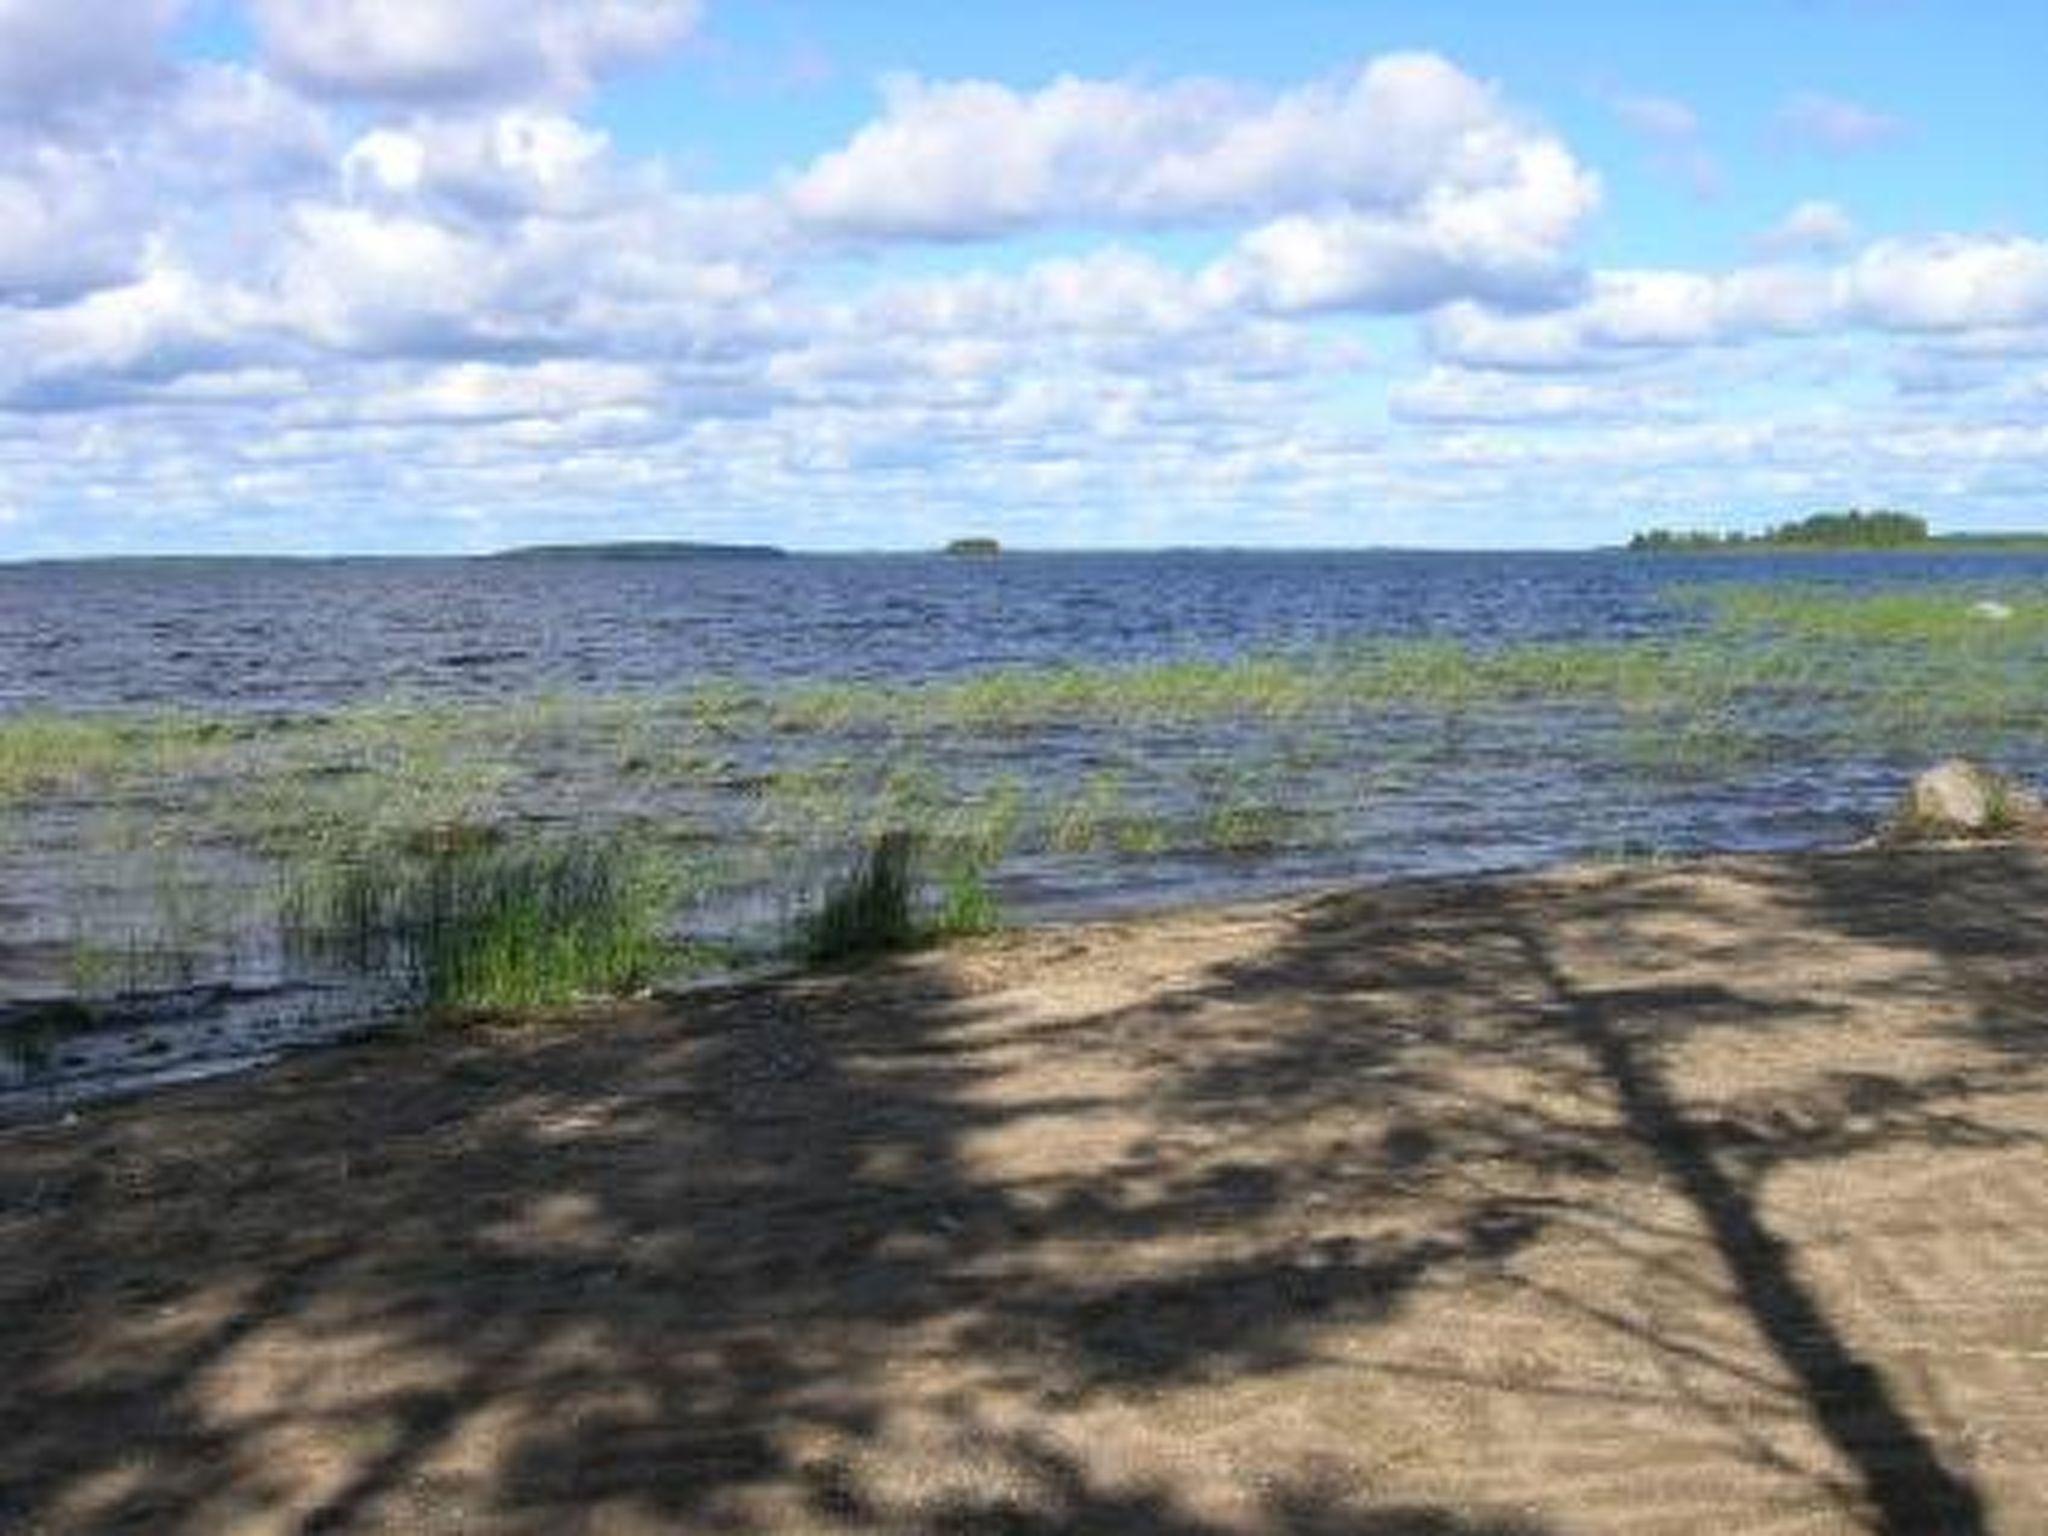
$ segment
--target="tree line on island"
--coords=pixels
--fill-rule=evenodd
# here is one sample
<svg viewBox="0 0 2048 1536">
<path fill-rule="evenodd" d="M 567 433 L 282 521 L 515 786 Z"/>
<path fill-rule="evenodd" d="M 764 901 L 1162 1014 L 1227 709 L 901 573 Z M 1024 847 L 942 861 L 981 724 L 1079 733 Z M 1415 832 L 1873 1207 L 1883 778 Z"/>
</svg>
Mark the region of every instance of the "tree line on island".
<svg viewBox="0 0 2048 1536">
<path fill-rule="evenodd" d="M 1852 510 L 1838 513 L 1822 513 L 1772 527 L 1757 535 L 1744 532 L 1677 531 L 1659 528 L 1635 534 L 1627 546 L 1633 550 L 1693 550 L 1751 546 L 1849 548 L 1896 548 L 1930 542 L 1931 534 L 1925 518 L 1904 512 L 1888 510 Z"/>
<path fill-rule="evenodd" d="M 1635 534 L 1628 542 L 1628 550 L 1654 552 L 1710 552 L 1736 550 L 1871 550 L 2048 547 L 2048 533 L 1932 533 L 1925 518 L 1902 510 L 1854 510 L 1816 514 L 1774 526 L 1760 533 L 1654 529 Z"/>
</svg>

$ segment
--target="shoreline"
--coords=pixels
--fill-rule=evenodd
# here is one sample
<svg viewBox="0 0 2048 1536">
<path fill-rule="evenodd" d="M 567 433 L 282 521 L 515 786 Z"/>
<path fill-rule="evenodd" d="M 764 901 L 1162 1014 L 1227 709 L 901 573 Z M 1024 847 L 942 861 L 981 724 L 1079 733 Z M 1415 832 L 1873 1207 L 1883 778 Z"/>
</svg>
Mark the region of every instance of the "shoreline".
<svg viewBox="0 0 2048 1536">
<path fill-rule="evenodd" d="M 0 1063 L 12 1076 L 0 1075 L 0 1130 L 131 1104 L 163 1093 L 270 1073 L 300 1058 L 468 1025 L 458 1020 L 442 1027 L 378 998 L 365 985 L 279 980 L 267 983 L 205 982 L 90 1000 L 62 991 L 0 998 L 0 1030 L 80 1010 L 86 1019 L 52 1043 L 82 1053 L 70 1070 L 45 1076 L 20 1060 Z M 1375 893 L 1479 891 L 1528 881 L 1613 870 L 1852 856 L 1885 848 L 1868 837 L 1854 843 L 1785 850 L 1626 854 L 1454 872 L 1216 882 L 1213 893 L 1164 895 L 1138 883 L 1088 896 L 1053 898 L 1003 923 L 991 938 L 1017 940 L 1113 927 L 1278 915 L 1316 902 Z M 861 964 L 818 966 L 794 956 L 751 960 L 673 979 L 650 989 L 647 998 L 662 1005 L 801 982 L 810 975 L 858 975 Z M 503 1028 L 542 1027 L 566 1017 L 573 1027 L 601 1027 L 604 1015 L 634 1006 L 630 999 L 600 999 L 543 1014 L 538 1025 L 504 1020 Z M 910 955 L 930 954 L 978 941 L 942 938 Z M 1964 849 L 1996 845 L 1979 841 L 1921 845 Z"/>
<path fill-rule="evenodd" d="M 1620 872 L 1718 871 L 1867 858 L 1933 856 L 2037 847 L 2026 838 L 1890 843 L 1876 833 L 1853 842 L 1792 849 L 1632 853 L 1457 872 L 1292 880 L 1282 877 L 1235 894 L 1161 896 L 1137 886 L 1030 909 L 989 935 L 940 939 L 892 958 L 818 965 L 798 957 L 762 958 L 671 979 L 636 999 L 600 998 L 518 1019 L 435 1022 L 337 982 L 203 983 L 89 1003 L 69 993 L 0 1001 L 0 1026 L 83 1008 L 92 1018 L 58 1043 L 84 1052 L 80 1070 L 44 1078 L 16 1063 L 13 1081 L 0 1079 L 0 1135 L 13 1128 L 113 1110 L 168 1093 L 265 1076 L 302 1059 L 472 1029 L 599 1028 L 607 1017 L 642 1006 L 717 1003 L 822 977 L 856 978 L 868 971 L 993 944 L 1058 943 L 1063 935 L 1279 918 L 1324 902 L 1366 898 L 1480 900 L 1535 882 L 1594 879 Z"/>
<path fill-rule="evenodd" d="M 246 1080 L 171 1090 L 60 1122 L 0 1129 L 0 1522 L 52 1534 L 140 1522 L 160 1531 L 380 1530 L 837 1531 L 1152 1529 L 1212 1536 L 1323 1529 L 1489 1533 L 1681 1529 L 1711 1509 L 1734 1528 L 2034 1530 L 2048 1520 L 2048 1390 L 2036 1366 L 2048 1255 L 2048 851 L 2007 844 L 1704 858 L 1431 880 L 997 935 L 858 971 L 813 972 L 615 1007 L 586 1022 L 442 1031 L 302 1056 Z"/>
</svg>

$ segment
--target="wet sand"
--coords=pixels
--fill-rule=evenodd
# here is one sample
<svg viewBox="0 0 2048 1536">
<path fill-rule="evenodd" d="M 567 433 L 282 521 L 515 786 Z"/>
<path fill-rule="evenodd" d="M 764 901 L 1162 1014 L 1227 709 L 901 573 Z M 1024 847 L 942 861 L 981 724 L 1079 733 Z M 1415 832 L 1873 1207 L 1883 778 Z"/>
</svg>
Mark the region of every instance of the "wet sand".
<svg viewBox="0 0 2048 1536">
<path fill-rule="evenodd" d="M 35 1532 L 1102 1532 L 1137 1533 L 2038 1532 L 2048 1521 L 2048 856 L 1994 847 L 1590 868 L 1018 933 L 868 972 L 753 985 L 539 1027 L 414 1033 L 0 1135 L 0 1530 Z"/>
</svg>

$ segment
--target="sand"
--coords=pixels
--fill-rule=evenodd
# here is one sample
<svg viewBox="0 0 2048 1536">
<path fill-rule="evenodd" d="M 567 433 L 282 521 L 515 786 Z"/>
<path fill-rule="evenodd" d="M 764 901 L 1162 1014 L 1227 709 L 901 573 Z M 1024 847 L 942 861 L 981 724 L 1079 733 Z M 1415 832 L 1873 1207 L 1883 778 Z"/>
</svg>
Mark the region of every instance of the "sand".
<svg viewBox="0 0 2048 1536">
<path fill-rule="evenodd" d="M 2011 848 L 1600 867 L 1013 934 L 871 971 L 763 984 L 524 1028 L 425 1031 L 0 1135 L 0 1529 L 21 1532 L 1082 1532 L 1149 1533 L 2041 1532 L 2048 1520 L 2048 858 Z"/>
</svg>

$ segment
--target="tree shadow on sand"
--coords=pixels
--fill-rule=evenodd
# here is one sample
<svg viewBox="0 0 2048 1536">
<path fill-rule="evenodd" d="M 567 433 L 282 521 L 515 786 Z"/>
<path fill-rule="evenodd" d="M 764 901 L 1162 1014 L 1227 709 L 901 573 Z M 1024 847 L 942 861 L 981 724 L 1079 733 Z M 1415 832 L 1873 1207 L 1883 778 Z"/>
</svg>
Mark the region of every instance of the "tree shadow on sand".
<svg viewBox="0 0 2048 1536">
<path fill-rule="evenodd" d="M 1983 1498 L 1950 1450 L 1834 1321 L 1763 1198 L 1774 1174 L 1877 1150 L 1973 1153 L 2025 1135 L 1982 1106 L 2038 1085 L 2038 1061 L 2006 1040 L 2001 1064 L 1812 1073 L 1796 1095 L 1697 1095 L 1674 1078 L 1676 1052 L 1837 1024 L 1864 1004 L 1854 985 L 1801 1001 L 1755 995 L 1737 964 L 1702 979 L 1641 933 L 1687 898 L 1675 887 L 1621 877 L 1573 887 L 1412 888 L 1311 904 L 1224 953 L 1096 1006 L 1029 1007 L 1036 967 L 1112 965 L 1118 938 L 1026 938 L 996 952 L 988 977 L 951 958 L 654 1006 L 590 1028 L 416 1040 L 300 1063 L 259 1081 L 168 1096 L 80 1128 L 10 1132 L 0 1164 L 0 1527 L 28 1530 L 660 1530 L 1530 1536 L 1529 1504 L 1618 1519 L 1631 1489 L 1540 1484 L 1542 1466 L 1388 1417 L 1408 1402 L 1493 1402 L 1534 1432 L 1567 1407 L 1615 1417 L 1652 1412 L 1873 1530 L 1987 1530 Z M 1471 1352 L 1393 1350 L 1426 1320 L 1532 1307 L 1662 1375 L 1511 1369 Z M 1675 1299 L 1672 1327 L 1546 1257 L 1569 1245 Z M 1822 871 L 1774 894 L 1845 934 L 1867 909 Z M 1400 1458 L 1442 1454 L 1482 1475 L 1451 1499 L 1398 1492 Z M 1572 925 L 1610 933 L 1609 977 L 1587 978 L 1557 936 Z M 1854 934 L 1940 958 L 1953 933 Z M 1795 1423 L 1824 1442 L 1824 1464 L 1790 1442 Z"/>
</svg>

